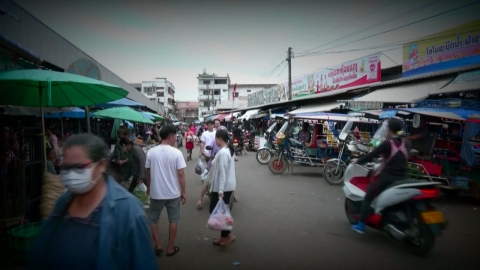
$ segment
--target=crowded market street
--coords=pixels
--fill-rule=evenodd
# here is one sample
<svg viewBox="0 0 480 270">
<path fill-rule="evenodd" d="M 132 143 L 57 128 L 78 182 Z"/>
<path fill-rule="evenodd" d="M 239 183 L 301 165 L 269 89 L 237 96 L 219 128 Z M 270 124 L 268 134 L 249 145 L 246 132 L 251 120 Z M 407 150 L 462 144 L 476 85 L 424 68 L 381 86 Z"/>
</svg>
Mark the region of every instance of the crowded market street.
<svg viewBox="0 0 480 270">
<path fill-rule="evenodd" d="M 295 167 L 295 176 L 288 172 L 278 176 L 271 173 L 268 168 L 257 163 L 253 152 L 241 156 L 236 164 L 237 178 L 237 195 L 241 201 L 234 204 L 232 214 L 235 220 L 234 232 L 238 241 L 222 250 L 212 245 L 212 239 L 220 234 L 205 227 L 208 217 L 208 197 L 204 198 L 203 210 L 197 210 L 196 203 L 202 185 L 198 175 L 194 173 L 196 159 L 187 163 L 186 175 L 187 185 L 187 202 L 182 208 L 182 216 L 179 226 L 176 243 L 182 249 L 178 255 L 170 258 L 163 256 L 159 258 L 159 268 L 164 269 L 226 269 L 238 267 L 245 269 L 358 269 L 451 269 L 471 269 L 480 251 L 480 237 L 476 230 L 480 222 L 479 205 L 464 198 L 449 199 L 442 196 L 435 205 L 442 210 L 448 220 L 449 225 L 442 236 L 438 238 L 431 253 L 426 258 L 419 258 L 407 252 L 403 246 L 386 235 L 369 229 L 365 235 L 360 235 L 351 230 L 344 212 L 344 196 L 341 186 L 330 186 L 322 179 L 319 168 Z M 167 234 L 167 219 L 165 210 L 160 221 L 161 241 L 165 246 Z"/>
</svg>

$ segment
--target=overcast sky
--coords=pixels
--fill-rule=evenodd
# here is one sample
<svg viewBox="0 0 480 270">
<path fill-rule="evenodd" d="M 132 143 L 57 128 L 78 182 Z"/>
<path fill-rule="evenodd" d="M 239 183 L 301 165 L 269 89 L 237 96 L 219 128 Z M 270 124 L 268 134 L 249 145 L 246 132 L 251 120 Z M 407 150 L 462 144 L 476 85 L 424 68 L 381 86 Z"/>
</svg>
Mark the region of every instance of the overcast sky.
<svg viewBox="0 0 480 270">
<path fill-rule="evenodd" d="M 280 83 L 287 80 L 287 70 L 281 62 L 285 59 L 287 50 L 290 45 L 297 56 L 308 50 L 317 51 L 322 50 L 335 51 L 358 50 L 337 54 L 317 54 L 313 56 L 295 58 L 292 62 L 292 73 L 294 77 L 373 53 L 391 48 L 357 51 L 363 48 L 410 40 L 439 32 L 479 18 L 480 1 L 468 0 L 371 0 L 365 1 L 347 0 L 287 1 L 282 0 L 260 1 L 170 1 L 160 0 L 156 1 L 84 0 L 80 1 L 26 0 L 16 0 L 19 4 L 61 35 L 129 83 L 136 83 L 156 77 L 165 77 L 176 86 L 176 100 L 197 100 L 197 76 L 205 67 L 209 73 L 229 74 L 233 83 Z M 471 3 L 477 4 L 403 28 L 359 41 L 364 38 Z M 401 64 L 402 50 L 398 49 L 384 52 L 391 60 L 382 55 L 382 66 L 386 67 Z"/>
</svg>

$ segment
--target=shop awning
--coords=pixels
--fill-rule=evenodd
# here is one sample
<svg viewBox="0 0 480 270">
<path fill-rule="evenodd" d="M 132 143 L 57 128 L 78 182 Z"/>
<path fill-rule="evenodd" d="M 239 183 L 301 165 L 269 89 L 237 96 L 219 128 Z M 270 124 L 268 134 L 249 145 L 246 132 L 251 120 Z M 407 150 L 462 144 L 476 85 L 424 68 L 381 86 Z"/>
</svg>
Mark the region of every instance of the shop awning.
<svg viewBox="0 0 480 270">
<path fill-rule="evenodd" d="M 217 115 L 214 119 L 215 120 L 224 121 L 226 117 L 230 115 L 231 114 L 221 114 Z"/>
<path fill-rule="evenodd" d="M 480 70 L 472 70 L 474 71 L 463 72 L 458 75 L 454 80 L 444 87 L 436 91 L 429 94 L 433 95 L 453 93 L 459 92 L 476 90 L 480 90 Z"/>
<path fill-rule="evenodd" d="M 210 115 L 206 117 L 205 116 L 205 121 L 213 120 L 217 115 L 215 113 L 214 115 Z"/>
<path fill-rule="evenodd" d="M 467 120 L 470 115 L 480 114 L 480 110 L 467 109 L 459 108 L 398 108 L 396 110 L 413 114 L 417 114 L 454 120 L 458 120 L 463 121 Z"/>
<path fill-rule="evenodd" d="M 258 109 L 252 109 L 254 110 L 250 110 L 246 111 L 246 113 L 237 119 L 241 120 L 246 119 L 244 120 L 249 120 L 251 116 L 252 116 L 256 114 L 261 110 Z"/>
<path fill-rule="evenodd" d="M 430 93 L 437 91 L 449 83 L 453 78 L 453 76 L 444 78 L 420 82 L 393 86 L 376 90 L 375 91 L 358 98 L 353 101 L 349 101 L 349 107 L 368 109 L 381 109 L 384 103 L 397 104 L 407 104 L 422 100 L 428 97 Z"/>
<path fill-rule="evenodd" d="M 226 118 L 225 116 L 225 121 L 229 122 L 230 121 L 232 120 L 232 114 L 228 114 Z M 240 113 L 238 112 L 234 112 L 233 115 L 234 118 L 237 118 Z"/>
<path fill-rule="evenodd" d="M 317 104 L 307 105 L 292 111 L 287 114 L 291 114 L 306 113 L 315 112 L 320 112 L 329 111 L 339 106 L 345 104 L 341 102 L 332 102 L 330 103 Z"/>
</svg>

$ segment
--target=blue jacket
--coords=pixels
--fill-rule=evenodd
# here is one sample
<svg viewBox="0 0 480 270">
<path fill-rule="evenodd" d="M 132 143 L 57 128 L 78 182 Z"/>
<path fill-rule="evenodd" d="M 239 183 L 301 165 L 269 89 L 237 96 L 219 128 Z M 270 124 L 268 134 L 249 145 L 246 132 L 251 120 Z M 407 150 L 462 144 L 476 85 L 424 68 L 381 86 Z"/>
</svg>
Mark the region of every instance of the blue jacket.
<svg viewBox="0 0 480 270">
<path fill-rule="evenodd" d="M 99 229 L 99 240 L 97 260 L 97 269 L 158 269 L 158 267 L 152 244 L 151 234 L 146 215 L 140 201 L 122 187 L 111 177 L 108 175 L 106 179 L 107 187 L 106 197 L 100 210 L 101 219 Z M 55 223 L 50 216 L 44 223 L 39 234 L 35 240 L 31 250 L 31 257 L 29 269 L 42 269 L 42 258 L 50 236 L 55 234 Z M 66 191 L 58 200 L 51 214 L 59 216 L 65 208 L 68 201 L 72 194 Z"/>
</svg>

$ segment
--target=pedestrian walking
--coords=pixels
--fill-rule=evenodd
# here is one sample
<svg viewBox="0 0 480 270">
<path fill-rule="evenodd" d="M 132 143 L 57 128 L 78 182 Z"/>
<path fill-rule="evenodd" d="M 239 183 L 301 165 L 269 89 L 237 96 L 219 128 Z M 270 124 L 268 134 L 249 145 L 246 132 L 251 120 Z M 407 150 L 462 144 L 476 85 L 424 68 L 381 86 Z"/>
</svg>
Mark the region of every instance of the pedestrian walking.
<svg viewBox="0 0 480 270">
<path fill-rule="evenodd" d="M 128 189 L 129 192 L 133 192 L 135 188 L 138 184 L 143 183 L 145 179 L 145 169 L 146 157 L 145 153 L 141 147 L 132 141 L 129 140 L 125 142 L 125 146 L 126 150 L 130 153 L 131 158 L 130 163 L 132 180 Z"/>
<path fill-rule="evenodd" d="M 176 143 L 176 130 L 174 126 L 164 126 L 160 132 L 162 143 L 148 151 L 146 162 L 147 193 L 150 197 L 150 206 L 149 217 L 152 223 L 151 226 L 155 252 L 159 257 L 163 252 L 159 239 L 159 233 L 157 224 L 164 206 L 166 208 L 169 221 L 169 234 L 167 250 L 166 252 L 167 256 L 172 256 L 179 252 L 180 248 L 174 245 L 177 229 L 177 225 L 180 219 L 180 206 L 186 203 L 185 175 L 184 170 L 186 164 L 182 152 L 174 147 Z"/>
<path fill-rule="evenodd" d="M 229 144 L 229 135 L 227 130 L 217 130 L 215 137 L 216 143 L 220 150 L 218 152 L 215 156 L 215 164 L 213 167 L 214 171 L 213 174 L 213 178 L 210 189 L 211 193 L 210 210 L 210 214 L 212 213 L 221 198 L 228 205 L 236 187 L 235 163 L 234 150 L 233 145 Z M 236 238 L 230 231 L 221 231 L 221 238 L 213 243 L 214 246 L 222 246 L 233 243 Z"/>
<path fill-rule="evenodd" d="M 51 215 L 44 223 L 31 248 L 29 269 L 158 269 L 154 253 L 151 248 L 151 236 L 146 215 L 139 200 L 131 195 L 110 176 L 106 174 L 108 163 L 109 149 L 102 139 L 90 133 L 71 136 L 64 145 L 63 160 L 60 167 L 61 179 L 67 190 L 57 201 Z"/>
<path fill-rule="evenodd" d="M 212 141 L 215 141 L 215 139 L 214 122 L 210 120 L 207 123 L 207 130 L 202 133 L 200 140 L 201 141 L 200 146 L 199 157 L 205 156 L 206 162 L 208 163 L 210 159 L 211 155 L 211 151 L 207 150 L 206 147 L 208 144 L 209 146 Z"/>
<path fill-rule="evenodd" d="M 187 150 L 187 161 L 192 160 L 192 154 L 194 146 L 194 135 L 196 134 L 189 129 L 187 129 L 185 133 L 185 146 Z"/>
</svg>

